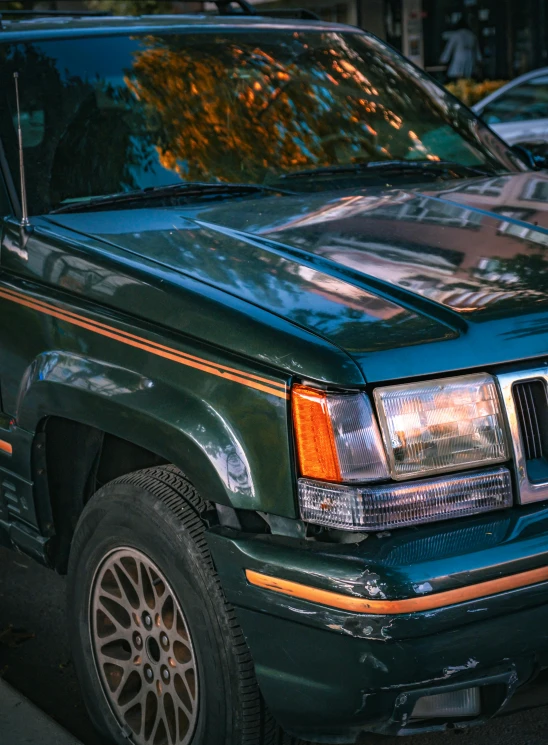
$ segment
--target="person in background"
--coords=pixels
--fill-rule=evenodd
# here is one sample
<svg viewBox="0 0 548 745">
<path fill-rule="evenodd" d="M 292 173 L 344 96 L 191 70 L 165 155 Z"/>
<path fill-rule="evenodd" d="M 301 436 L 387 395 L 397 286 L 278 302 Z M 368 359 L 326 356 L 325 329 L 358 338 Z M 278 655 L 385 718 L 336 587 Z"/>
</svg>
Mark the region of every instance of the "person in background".
<svg viewBox="0 0 548 745">
<path fill-rule="evenodd" d="M 472 78 L 477 67 L 482 61 L 482 57 L 478 40 L 474 32 L 470 28 L 464 16 L 455 27 L 450 35 L 440 60 L 442 64 L 448 64 L 447 74 L 448 80 L 453 80 L 461 78 Z"/>
</svg>

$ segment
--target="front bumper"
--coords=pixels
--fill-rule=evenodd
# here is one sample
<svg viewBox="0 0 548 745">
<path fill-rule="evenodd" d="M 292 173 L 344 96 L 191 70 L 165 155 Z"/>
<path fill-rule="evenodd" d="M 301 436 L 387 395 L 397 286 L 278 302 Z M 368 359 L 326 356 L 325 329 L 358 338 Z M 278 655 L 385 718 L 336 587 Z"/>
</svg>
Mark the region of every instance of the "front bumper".
<svg viewBox="0 0 548 745">
<path fill-rule="evenodd" d="M 370 642 L 345 636 L 336 636 L 268 615 L 242 609 L 237 612 L 253 655 L 257 659 L 256 672 L 263 696 L 276 719 L 289 733 L 317 742 L 353 743 L 363 731 L 390 735 L 407 734 L 444 729 L 449 725 L 463 727 L 481 723 L 500 712 L 508 703 L 519 686 L 548 664 L 548 635 L 543 632 L 542 650 L 537 636 L 532 638 L 530 626 L 547 629 L 548 605 L 510 617 L 470 625 L 465 632 L 458 631 L 400 642 Z M 454 722 L 441 720 L 411 721 L 411 715 L 416 702 L 421 697 L 480 685 L 482 701 L 481 715 L 473 719 Z"/>
<path fill-rule="evenodd" d="M 516 690 L 548 665 L 548 581 L 542 581 L 421 612 L 387 614 L 348 611 L 251 585 L 246 578 L 246 569 L 371 602 L 425 597 L 483 583 L 487 587 L 498 578 L 531 573 L 548 565 L 548 508 L 538 506 L 497 515 L 396 532 L 389 536 L 371 536 L 360 544 L 323 544 L 273 536 L 250 536 L 222 528 L 213 529 L 207 536 L 228 600 L 234 605 L 252 653 L 261 690 L 272 713 L 289 733 L 318 742 L 354 743 L 362 731 L 399 734 L 480 723 L 505 708 Z M 481 715 L 475 719 L 414 721 L 410 718 L 417 698 L 471 686 L 481 686 Z"/>
</svg>

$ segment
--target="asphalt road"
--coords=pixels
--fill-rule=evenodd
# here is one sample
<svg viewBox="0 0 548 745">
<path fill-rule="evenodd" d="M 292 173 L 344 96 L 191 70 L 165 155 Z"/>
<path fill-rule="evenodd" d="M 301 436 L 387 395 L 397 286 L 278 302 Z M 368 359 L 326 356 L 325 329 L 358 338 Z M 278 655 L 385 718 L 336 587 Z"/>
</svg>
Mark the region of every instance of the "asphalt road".
<svg viewBox="0 0 548 745">
<path fill-rule="evenodd" d="M 0 549 L 0 675 L 87 745 L 103 745 L 87 717 L 71 662 L 65 622 L 65 584 L 64 579 L 37 565 L 28 558 Z M 508 715 L 483 726 L 458 735 L 454 733 L 419 736 L 409 739 L 409 745 L 502 745 L 548 745 L 548 706 L 539 704 L 548 703 L 548 688 L 537 692 L 534 702 L 537 708 Z M 400 737 L 382 740 L 383 745 L 402 745 Z"/>
</svg>

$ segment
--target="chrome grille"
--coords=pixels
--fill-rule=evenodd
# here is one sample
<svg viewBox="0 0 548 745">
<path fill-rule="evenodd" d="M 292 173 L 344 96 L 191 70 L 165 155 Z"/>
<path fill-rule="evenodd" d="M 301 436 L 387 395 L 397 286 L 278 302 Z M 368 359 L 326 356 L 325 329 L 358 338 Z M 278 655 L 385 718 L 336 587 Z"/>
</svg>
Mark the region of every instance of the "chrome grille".
<svg viewBox="0 0 548 745">
<path fill-rule="evenodd" d="M 519 501 L 524 504 L 548 500 L 548 358 L 534 368 L 499 373 L 497 377 L 500 387 L 506 412 L 512 444 Z"/>
<path fill-rule="evenodd" d="M 525 459 L 529 461 L 545 458 L 547 454 L 547 411 L 548 407 L 545 383 L 539 380 L 516 383 L 513 392 L 520 432 L 523 444 Z"/>
</svg>

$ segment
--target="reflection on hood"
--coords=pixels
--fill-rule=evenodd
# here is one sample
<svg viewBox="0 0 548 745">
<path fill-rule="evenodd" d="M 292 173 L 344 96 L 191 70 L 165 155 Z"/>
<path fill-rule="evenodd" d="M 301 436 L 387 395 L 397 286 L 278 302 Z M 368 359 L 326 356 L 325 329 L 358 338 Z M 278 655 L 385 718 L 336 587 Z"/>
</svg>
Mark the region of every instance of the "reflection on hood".
<svg viewBox="0 0 548 745">
<path fill-rule="evenodd" d="M 306 198 L 306 205 L 294 200 L 293 207 L 306 207 L 289 216 L 285 209 L 282 219 L 275 221 L 264 212 L 250 216 L 241 229 L 311 252 L 359 273 L 386 281 L 462 313 L 480 310 L 504 301 L 519 301 L 527 305 L 545 300 L 547 288 L 548 202 L 548 175 L 525 173 L 461 182 L 448 189 L 420 190 L 392 190 L 381 193 L 337 197 L 326 201 L 324 194 Z M 209 212 L 208 219 L 218 215 L 225 225 L 237 222 L 220 215 L 227 208 L 223 207 Z"/>
<path fill-rule="evenodd" d="M 519 174 L 430 185 L 428 191 L 417 188 L 362 189 L 351 193 L 340 192 L 234 199 L 206 205 L 53 215 L 47 221 L 99 238 L 160 264 L 172 273 L 174 283 L 183 274 L 274 314 L 333 343 L 360 363 L 368 380 L 395 378 L 404 368 L 407 375 L 422 375 L 449 369 L 470 368 L 547 354 L 548 346 L 548 176 L 538 173 Z M 119 292 L 98 280 L 93 291 Z M 415 346 L 429 344 L 430 355 L 415 352 Z"/>
</svg>

